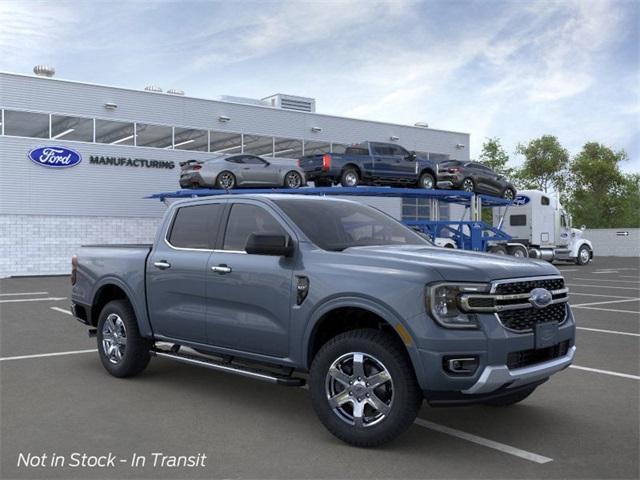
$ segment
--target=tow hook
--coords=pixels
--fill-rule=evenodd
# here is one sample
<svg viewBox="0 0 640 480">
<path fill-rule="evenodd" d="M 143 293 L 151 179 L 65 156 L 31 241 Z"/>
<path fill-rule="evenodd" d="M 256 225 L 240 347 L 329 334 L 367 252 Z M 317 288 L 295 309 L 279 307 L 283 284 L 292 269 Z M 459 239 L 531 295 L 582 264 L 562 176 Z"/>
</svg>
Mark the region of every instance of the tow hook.
<svg viewBox="0 0 640 480">
<path fill-rule="evenodd" d="M 88 332 L 88 336 L 91 338 L 93 338 L 97 336 L 97 329 L 89 329 Z"/>
</svg>

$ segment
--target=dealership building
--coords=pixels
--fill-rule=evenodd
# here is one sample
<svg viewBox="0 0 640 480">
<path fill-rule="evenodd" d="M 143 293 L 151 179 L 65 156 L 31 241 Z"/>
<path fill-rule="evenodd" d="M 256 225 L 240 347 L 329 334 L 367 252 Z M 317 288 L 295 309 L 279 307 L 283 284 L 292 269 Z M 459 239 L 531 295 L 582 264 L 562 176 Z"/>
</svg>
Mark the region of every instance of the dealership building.
<svg viewBox="0 0 640 480">
<path fill-rule="evenodd" d="M 234 97 L 207 99 L 189 97 L 179 90 L 162 91 L 156 87 L 135 90 L 52 78 L 52 69 L 36 67 L 36 76 L 0 73 L 0 276 L 59 274 L 69 272 L 69 259 L 82 243 L 150 243 L 166 206 L 159 201 L 144 198 L 152 193 L 178 190 L 179 163 L 190 159 L 205 160 L 219 153 L 249 153 L 263 156 L 296 159 L 303 155 L 327 152 L 343 152 L 346 145 L 367 140 L 396 143 L 408 149 L 426 153 L 435 160 L 450 158 L 465 160 L 469 159 L 469 134 L 432 129 L 423 124 L 411 126 L 354 119 L 315 113 L 315 99 L 279 94 L 259 100 Z M 398 201 L 397 214 L 408 220 L 429 217 L 429 206 L 417 200 Z M 55 151 L 75 152 L 65 169 L 48 167 L 32 159 L 56 155 Z M 447 218 L 446 207 L 439 215 Z"/>
</svg>

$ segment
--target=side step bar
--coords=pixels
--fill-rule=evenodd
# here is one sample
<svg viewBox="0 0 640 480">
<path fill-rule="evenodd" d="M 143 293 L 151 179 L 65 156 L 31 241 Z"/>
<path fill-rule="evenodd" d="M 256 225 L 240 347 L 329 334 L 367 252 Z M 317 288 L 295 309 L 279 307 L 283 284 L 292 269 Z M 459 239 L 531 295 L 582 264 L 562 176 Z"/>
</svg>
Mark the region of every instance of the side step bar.
<svg viewBox="0 0 640 480">
<path fill-rule="evenodd" d="M 277 374 L 269 371 L 251 368 L 227 363 L 223 363 L 204 357 L 183 353 L 158 349 L 152 349 L 150 353 L 159 357 L 166 358 L 189 364 L 246 377 L 260 380 L 284 386 L 299 387 L 304 386 L 306 382 L 305 379 Z"/>
</svg>

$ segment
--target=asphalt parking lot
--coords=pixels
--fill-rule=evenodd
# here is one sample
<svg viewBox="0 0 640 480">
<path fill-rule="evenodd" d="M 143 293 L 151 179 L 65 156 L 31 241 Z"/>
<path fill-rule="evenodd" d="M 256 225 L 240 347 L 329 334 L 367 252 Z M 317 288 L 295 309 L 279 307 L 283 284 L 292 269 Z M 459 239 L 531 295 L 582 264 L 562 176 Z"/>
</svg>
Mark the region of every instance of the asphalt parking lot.
<svg viewBox="0 0 640 480">
<path fill-rule="evenodd" d="M 522 404 L 504 409 L 479 406 L 455 408 L 432 408 L 424 405 L 414 426 L 394 443 L 372 451 L 347 446 L 329 434 L 315 417 L 306 389 L 281 387 L 156 358 L 141 376 L 121 381 L 106 374 L 95 352 L 95 340 L 87 337 L 86 328 L 73 320 L 68 311 L 69 282 L 66 277 L 0 279 L 0 437 L 2 478 L 469 478 L 639 478 L 640 321 L 640 261 L 636 258 L 599 258 L 585 268 L 569 264 L 557 264 L 565 276 L 578 326 L 576 364 L 555 376 Z M 128 460 L 134 454 L 147 457 L 146 467 L 133 467 L 131 461 L 104 468 L 28 467 L 17 465 L 20 454 L 68 456 L 74 452 L 101 455 L 111 453 Z M 206 454 L 205 466 L 153 468 L 150 459 L 153 452 L 174 455 Z"/>
</svg>

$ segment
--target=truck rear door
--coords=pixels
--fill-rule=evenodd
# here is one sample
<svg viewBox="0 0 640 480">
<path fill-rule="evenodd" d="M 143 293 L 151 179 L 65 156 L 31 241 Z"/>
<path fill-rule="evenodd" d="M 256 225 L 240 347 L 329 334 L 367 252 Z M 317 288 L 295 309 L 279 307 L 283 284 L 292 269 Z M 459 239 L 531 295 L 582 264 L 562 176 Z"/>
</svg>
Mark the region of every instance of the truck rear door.
<svg viewBox="0 0 640 480">
<path fill-rule="evenodd" d="M 191 205 L 177 208 L 169 222 L 168 228 L 157 242 L 149 256 L 147 268 L 147 294 L 149 314 L 155 335 L 161 338 L 184 340 L 200 343 L 206 343 L 206 288 L 207 266 L 216 238 L 225 203 L 221 202 Z"/>
</svg>

